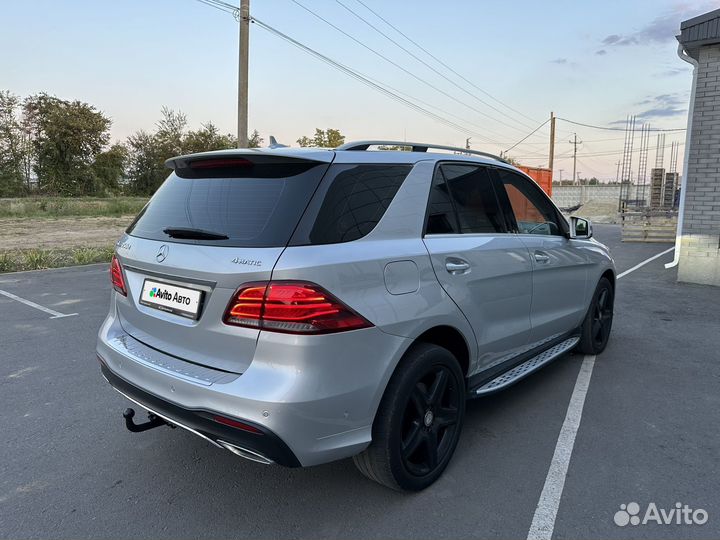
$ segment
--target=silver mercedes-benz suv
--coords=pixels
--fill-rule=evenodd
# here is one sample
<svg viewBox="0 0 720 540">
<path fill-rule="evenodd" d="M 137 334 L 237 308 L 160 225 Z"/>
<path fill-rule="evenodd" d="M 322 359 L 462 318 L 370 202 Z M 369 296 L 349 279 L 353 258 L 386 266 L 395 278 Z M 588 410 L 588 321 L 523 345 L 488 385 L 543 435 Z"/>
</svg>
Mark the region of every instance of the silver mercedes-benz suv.
<svg viewBox="0 0 720 540">
<path fill-rule="evenodd" d="M 363 475 L 397 490 L 420 490 L 435 482 L 451 459 L 460 436 L 466 400 L 501 390 L 570 350 L 596 355 L 605 349 L 612 325 L 615 269 L 607 248 L 593 239 L 590 222 L 574 217 L 568 222 L 534 181 L 498 157 L 483 153 L 428 144 L 364 140 L 331 150 L 278 148 L 219 151 L 171 158 L 166 164 L 173 171 L 118 242 L 111 267 L 112 291 L 110 311 L 100 330 L 97 351 L 103 375 L 116 390 L 149 412 L 146 422 L 135 423 L 133 408 L 124 412 L 126 427 L 137 432 L 167 424 L 184 428 L 217 446 L 260 463 L 290 466 L 310 466 L 352 456 Z M 372 151 L 379 146 L 399 146 L 404 150 Z"/>
</svg>

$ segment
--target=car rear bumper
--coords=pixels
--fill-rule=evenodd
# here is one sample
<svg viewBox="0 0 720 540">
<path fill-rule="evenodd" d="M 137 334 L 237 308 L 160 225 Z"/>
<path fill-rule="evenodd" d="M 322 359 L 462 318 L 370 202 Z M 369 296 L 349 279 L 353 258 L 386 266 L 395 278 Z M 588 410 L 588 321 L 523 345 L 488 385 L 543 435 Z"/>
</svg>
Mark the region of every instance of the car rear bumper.
<svg viewBox="0 0 720 540">
<path fill-rule="evenodd" d="M 126 333 L 112 309 L 99 332 L 97 350 L 105 377 L 119 391 L 131 400 L 172 423 L 185 428 L 227 449 L 220 441 L 260 454 L 260 461 L 292 466 L 310 466 L 348 457 L 360 452 L 370 443 L 374 416 L 387 383 L 397 363 L 409 344 L 409 339 L 388 334 L 373 328 L 320 336 L 302 336 L 262 332 L 252 361 L 243 374 L 230 373 L 172 357 L 137 340 Z M 213 414 L 237 420 L 257 428 L 263 435 L 243 432 L 212 420 Z"/>
<path fill-rule="evenodd" d="M 99 357 L 102 374 L 111 386 L 128 399 L 174 425 L 185 429 L 209 441 L 217 446 L 234 452 L 248 459 L 267 464 L 275 463 L 290 467 L 297 467 L 301 464 L 288 446 L 276 434 L 264 427 L 242 419 L 242 423 L 254 428 L 258 433 L 236 428 L 213 421 L 214 414 L 209 411 L 187 409 L 157 397 L 143 390 L 123 379 L 111 371 L 101 357 Z"/>
</svg>

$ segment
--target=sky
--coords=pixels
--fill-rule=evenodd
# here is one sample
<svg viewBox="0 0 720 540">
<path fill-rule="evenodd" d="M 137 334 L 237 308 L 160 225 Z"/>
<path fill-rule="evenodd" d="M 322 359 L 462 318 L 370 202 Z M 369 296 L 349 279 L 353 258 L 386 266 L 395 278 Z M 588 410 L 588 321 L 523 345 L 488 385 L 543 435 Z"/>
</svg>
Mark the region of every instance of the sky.
<svg viewBox="0 0 720 540">
<path fill-rule="evenodd" d="M 720 0 L 681 2 L 670 0 L 543 1 L 371 0 L 251 0 L 251 16 L 305 45 L 367 77 L 426 111 L 418 111 L 355 79 L 278 37 L 256 23 L 250 27 L 249 125 L 266 139 L 273 134 L 280 142 L 295 145 L 298 138 L 320 128 L 339 128 L 348 140 L 379 139 L 422 141 L 461 146 L 469 136 L 471 148 L 497 153 L 503 151 L 527 166 L 548 166 L 549 123 L 515 146 L 555 112 L 557 116 L 555 179 L 572 177 L 572 137 L 578 135 L 578 176 L 614 179 L 623 153 L 624 132 L 583 127 L 566 121 L 623 129 L 628 115 L 637 115 L 636 124 L 666 129 L 685 128 L 693 68 L 678 57 L 676 38 L 681 21 L 719 7 Z M 237 107 L 238 25 L 232 15 L 195 0 L 23 0 L 0 0 L 0 87 L 21 96 L 42 92 L 90 103 L 112 119 L 112 140 L 122 140 L 137 130 L 153 130 L 163 105 L 186 113 L 191 130 L 210 120 L 223 132 L 235 132 Z M 684 143 L 684 131 L 666 133 L 665 165 L 669 165 L 670 143 Z M 637 174 L 640 133 L 636 133 L 631 171 Z M 656 133 L 651 134 L 649 163 L 655 162 Z M 317 18 L 314 12 L 341 30 Z"/>
</svg>

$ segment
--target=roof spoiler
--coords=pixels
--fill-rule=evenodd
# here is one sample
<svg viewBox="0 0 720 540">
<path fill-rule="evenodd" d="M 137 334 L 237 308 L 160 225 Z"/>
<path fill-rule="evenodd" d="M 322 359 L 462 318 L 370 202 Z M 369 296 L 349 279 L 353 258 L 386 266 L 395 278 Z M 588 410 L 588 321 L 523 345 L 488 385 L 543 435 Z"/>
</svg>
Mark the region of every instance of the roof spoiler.
<svg viewBox="0 0 720 540">
<path fill-rule="evenodd" d="M 334 152 L 324 150 L 304 151 L 287 147 L 273 149 L 263 148 L 223 150 L 176 156 L 165 161 L 165 167 L 174 170 L 189 168 L 191 163 L 200 162 L 217 162 L 217 166 L 222 166 L 222 161 L 226 162 L 225 166 L 233 166 L 232 161 L 239 163 L 243 161 L 255 163 L 273 163 L 282 158 L 290 162 L 305 162 L 312 161 L 322 163 L 330 163 L 334 157 Z"/>
</svg>

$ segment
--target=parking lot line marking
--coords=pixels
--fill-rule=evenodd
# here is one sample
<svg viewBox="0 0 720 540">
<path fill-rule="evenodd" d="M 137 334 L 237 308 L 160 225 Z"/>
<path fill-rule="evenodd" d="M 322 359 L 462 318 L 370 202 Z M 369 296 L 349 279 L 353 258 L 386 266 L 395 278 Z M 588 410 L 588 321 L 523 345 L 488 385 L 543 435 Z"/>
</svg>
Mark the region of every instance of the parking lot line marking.
<svg viewBox="0 0 720 540">
<path fill-rule="evenodd" d="M 554 529 L 555 521 L 557 515 L 577 432 L 580 424 L 586 396 L 595 361 L 595 355 L 586 355 L 583 360 L 558 439 L 550 467 L 533 517 L 527 540 L 551 540 Z"/>
<path fill-rule="evenodd" d="M 27 300 L 8 292 L 0 289 L 0 294 L 29 306 L 47 313 L 53 316 L 49 318 L 61 318 L 74 316 L 79 314 L 78 313 L 64 314 L 38 304 L 29 300 Z"/>
<path fill-rule="evenodd" d="M 636 270 L 658 258 L 668 253 L 669 253 L 675 249 L 675 246 L 668 249 L 645 260 L 631 268 L 619 274 L 616 279 L 619 279 L 632 272 Z"/>
</svg>

